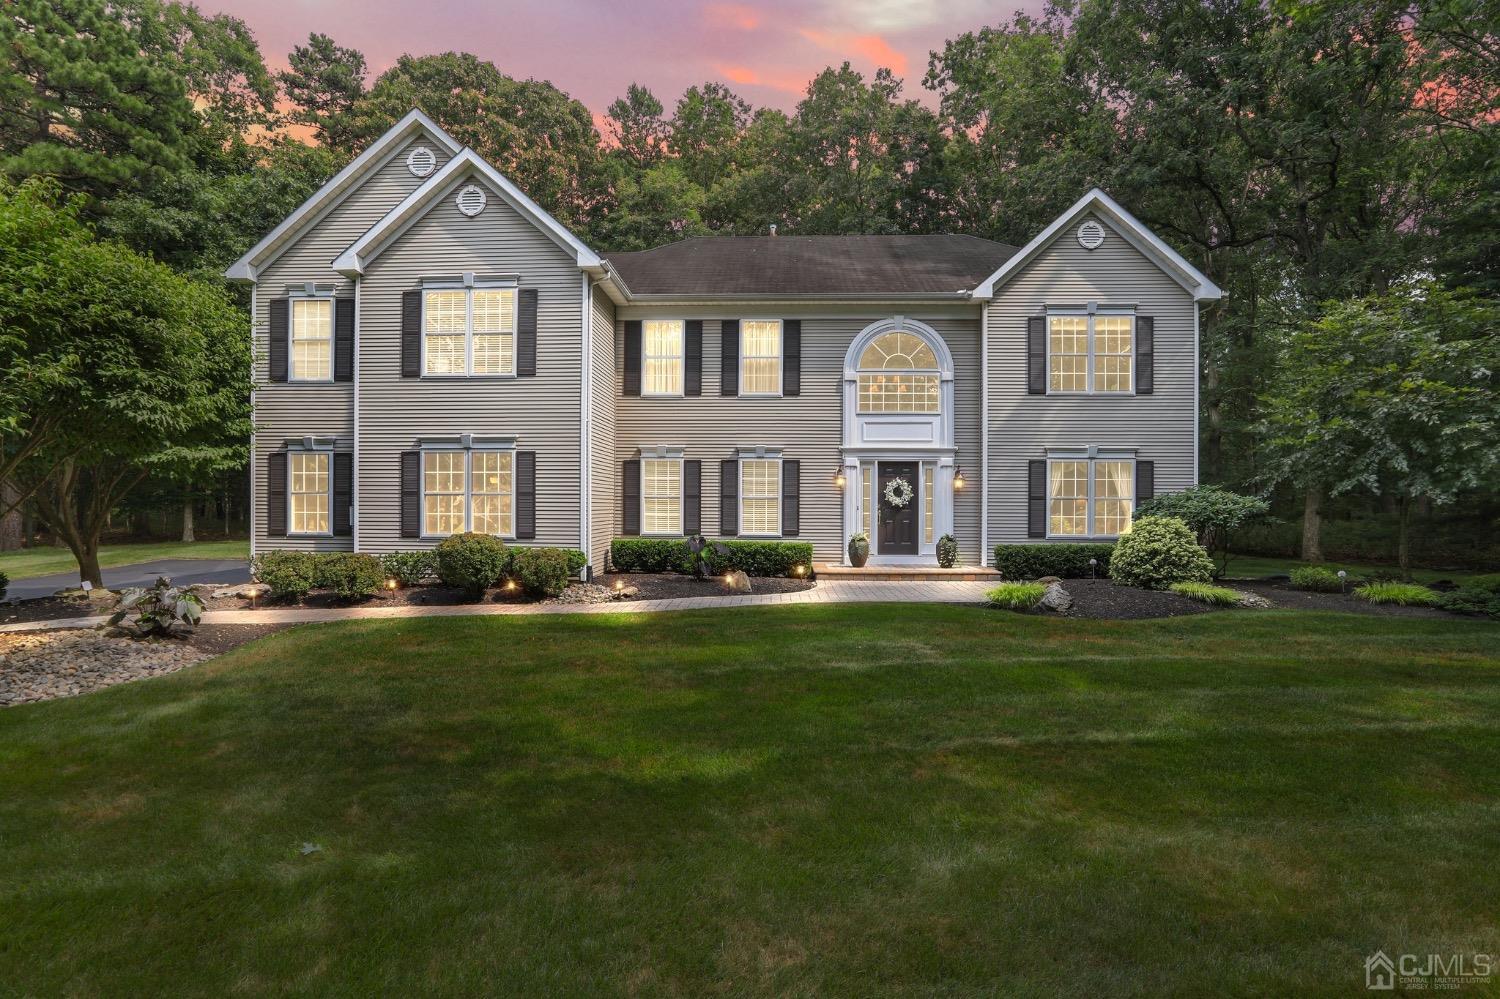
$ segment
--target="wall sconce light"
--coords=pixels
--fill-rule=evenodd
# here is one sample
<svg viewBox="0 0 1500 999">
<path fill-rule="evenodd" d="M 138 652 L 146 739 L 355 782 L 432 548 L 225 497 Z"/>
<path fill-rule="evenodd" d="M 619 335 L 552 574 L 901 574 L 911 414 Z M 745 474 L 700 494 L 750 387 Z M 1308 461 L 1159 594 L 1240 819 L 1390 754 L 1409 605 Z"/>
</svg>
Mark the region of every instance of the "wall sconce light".
<svg viewBox="0 0 1500 999">
<path fill-rule="evenodd" d="M 846 477 L 842 467 L 839 467 L 836 471 L 833 481 L 837 488 L 843 488 L 846 484 Z"/>
<path fill-rule="evenodd" d="M 963 490 L 966 480 L 961 466 L 958 466 L 955 471 L 953 486 L 955 490 Z"/>
</svg>

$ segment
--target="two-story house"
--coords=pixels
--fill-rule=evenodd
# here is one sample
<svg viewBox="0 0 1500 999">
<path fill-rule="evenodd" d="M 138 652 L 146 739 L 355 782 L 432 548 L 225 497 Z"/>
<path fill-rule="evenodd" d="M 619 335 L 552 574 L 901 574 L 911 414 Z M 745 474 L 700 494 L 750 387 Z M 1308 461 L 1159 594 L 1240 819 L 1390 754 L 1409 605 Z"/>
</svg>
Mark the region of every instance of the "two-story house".
<svg viewBox="0 0 1500 999">
<path fill-rule="evenodd" d="M 512 542 L 584 549 L 595 571 L 605 567 L 611 538 L 624 535 L 796 538 L 812 542 L 818 561 L 843 562 L 849 536 L 867 532 L 874 564 L 935 564 L 937 539 L 954 534 L 964 563 L 979 566 L 994 543 L 1112 538 L 1129 529 L 1134 506 L 1157 491 L 1177 491 L 1197 481 L 1198 303 L 1221 297 L 1216 286 L 1103 192 L 1090 191 L 1022 249 L 962 235 L 697 237 L 646 251 L 609 254 L 588 247 L 484 160 L 415 110 L 366 150 L 229 269 L 226 276 L 251 283 L 256 359 L 252 547 L 386 552 L 427 547 L 458 531 L 490 532 Z"/>
</svg>

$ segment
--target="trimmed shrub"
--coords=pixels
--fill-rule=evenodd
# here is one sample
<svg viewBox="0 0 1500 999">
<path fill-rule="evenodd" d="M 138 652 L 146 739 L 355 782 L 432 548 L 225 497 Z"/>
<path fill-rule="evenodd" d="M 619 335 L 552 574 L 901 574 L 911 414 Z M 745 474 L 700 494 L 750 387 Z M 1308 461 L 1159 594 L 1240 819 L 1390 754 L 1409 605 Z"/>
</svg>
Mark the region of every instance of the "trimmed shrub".
<svg viewBox="0 0 1500 999">
<path fill-rule="evenodd" d="M 1239 594 L 1232 589 L 1201 582 L 1178 582 L 1169 587 L 1170 591 L 1193 600 L 1214 606 L 1229 607 L 1239 605 Z"/>
<path fill-rule="evenodd" d="M 510 569 L 510 554 L 502 541 L 490 535 L 474 533 L 462 533 L 445 538 L 435 549 L 438 575 L 443 584 L 464 590 L 473 600 L 482 597 L 485 590 L 495 585 Z"/>
<path fill-rule="evenodd" d="M 536 597 L 550 597 L 559 595 L 566 589 L 570 575 L 568 554 L 564 550 L 553 547 L 525 547 L 512 550 L 510 576 L 520 584 L 527 594 Z"/>
<path fill-rule="evenodd" d="M 379 591 L 384 579 L 384 571 L 380 559 L 372 555 L 348 552 L 323 554 L 317 560 L 315 578 L 317 587 L 331 590 L 339 597 L 350 600 L 367 598 Z"/>
<path fill-rule="evenodd" d="M 383 573 L 387 576 L 396 579 L 399 585 L 406 587 L 417 585 L 436 574 L 437 564 L 436 552 L 431 551 L 409 551 L 389 553 L 380 558 Z"/>
<path fill-rule="evenodd" d="M 1495 617 L 1500 618 L 1500 592 L 1495 592 L 1479 587 L 1465 586 L 1440 596 L 1437 605 L 1443 609 L 1454 613 Z"/>
<path fill-rule="evenodd" d="M 1474 576 L 1458 581 L 1461 589 L 1476 589 L 1495 594 L 1500 594 L 1500 573 L 1489 573 Z"/>
<path fill-rule="evenodd" d="M 994 565 L 1006 580 L 1018 580 L 1033 579 L 1048 575 L 1062 578 L 1088 578 L 1090 573 L 1089 559 L 1098 561 L 1094 571 L 1099 577 L 1107 576 L 1114 545 L 1103 543 L 1057 543 L 1053 544 L 1014 544 L 998 545 L 994 550 Z"/>
<path fill-rule="evenodd" d="M 8 586 L 10 580 L 7 574 L 0 572 L 0 599 L 4 599 Z"/>
<path fill-rule="evenodd" d="M 1378 604 L 1391 604 L 1403 606 L 1434 606 L 1438 604 L 1440 595 L 1427 587 L 1419 584 L 1394 582 L 1371 582 L 1358 587 L 1353 591 L 1357 597 Z"/>
<path fill-rule="evenodd" d="M 1269 520 L 1270 504 L 1260 497 L 1241 495 L 1217 485 L 1202 484 L 1174 493 L 1163 493 L 1143 502 L 1135 512 L 1135 516 L 1168 516 L 1183 520 L 1197 536 L 1198 541 L 1218 562 L 1217 575 L 1223 575 L 1230 557 L 1229 550 L 1237 531 Z"/>
<path fill-rule="evenodd" d="M 807 542 L 724 539 L 705 550 L 709 569 L 715 573 L 739 570 L 750 576 L 787 576 L 796 565 L 812 566 L 813 546 Z M 612 539 L 610 563 L 616 571 L 645 573 L 690 572 L 690 556 L 686 539 L 625 537 Z M 724 552 L 718 551 L 716 545 L 723 545 Z"/>
<path fill-rule="evenodd" d="M 1021 611 L 1034 609 L 1046 593 L 1046 587 L 1041 583 L 1018 582 L 1004 582 L 989 590 L 986 595 L 991 606 Z"/>
<path fill-rule="evenodd" d="M 1299 590 L 1318 592 L 1340 592 L 1344 586 L 1334 570 L 1321 566 L 1306 566 L 1292 569 L 1289 574 L 1292 587 Z"/>
<path fill-rule="evenodd" d="M 958 545 L 953 535 L 945 534 L 938 540 L 936 548 L 937 561 L 940 567 L 951 568 L 957 564 L 959 553 Z"/>
<path fill-rule="evenodd" d="M 581 550 L 565 549 L 564 551 L 567 561 L 567 568 L 570 576 L 576 576 L 585 568 L 589 560 L 587 554 Z"/>
<path fill-rule="evenodd" d="M 1146 589 L 1164 589 L 1174 583 L 1195 581 L 1206 583 L 1212 581 L 1215 566 L 1186 523 L 1177 518 L 1148 516 L 1136 519 L 1129 533 L 1122 536 L 1115 546 L 1110 565 L 1110 577 L 1117 582 Z"/>
<path fill-rule="evenodd" d="M 312 589 L 316 582 L 318 561 L 313 553 L 299 551 L 273 551 L 257 555 L 252 561 L 253 577 L 269 587 L 273 597 L 281 599 L 300 599 Z"/>
</svg>

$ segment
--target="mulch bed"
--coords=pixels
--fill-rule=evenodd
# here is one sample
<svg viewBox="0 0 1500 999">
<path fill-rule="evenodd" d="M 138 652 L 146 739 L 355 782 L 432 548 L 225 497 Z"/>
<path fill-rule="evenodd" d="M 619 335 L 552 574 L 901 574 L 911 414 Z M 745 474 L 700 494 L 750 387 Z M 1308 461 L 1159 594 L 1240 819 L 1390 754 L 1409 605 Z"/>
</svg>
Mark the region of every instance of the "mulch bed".
<svg viewBox="0 0 1500 999">
<path fill-rule="evenodd" d="M 1061 584 L 1073 599 L 1074 606 L 1062 616 L 1082 618 L 1125 620 L 1163 618 L 1203 613 L 1217 609 L 1170 592 L 1148 590 L 1118 585 L 1106 579 L 1064 579 Z"/>
<path fill-rule="evenodd" d="M 1264 597 L 1277 608 L 1318 611 L 1339 611 L 1379 616 L 1434 618 L 1452 618 L 1461 616 L 1437 608 L 1373 603 L 1356 597 L 1351 594 L 1314 592 L 1297 590 L 1284 583 L 1267 581 L 1226 580 L 1224 585 Z"/>
</svg>

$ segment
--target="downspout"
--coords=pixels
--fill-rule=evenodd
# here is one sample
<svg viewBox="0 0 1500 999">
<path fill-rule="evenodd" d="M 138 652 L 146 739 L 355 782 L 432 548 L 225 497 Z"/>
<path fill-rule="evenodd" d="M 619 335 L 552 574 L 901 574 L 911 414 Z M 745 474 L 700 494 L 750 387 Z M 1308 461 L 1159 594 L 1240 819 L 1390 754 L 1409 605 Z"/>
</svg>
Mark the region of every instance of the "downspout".
<svg viewBox="0 0 1500 999">
<path fill-rule="evenodd" d="M 252 389 L 250 395 L 252 407 L 252 427 L 250 437 L 250 458 L 247 519 L 249 535 L 249 553 L 252 559 L 256 554 L 256 501 L 255 478 L 258 456 L 256 450 L 255 414 L 256 394 L 254 387 L 255 360 L 254 355 L 256 340 L 255 336 L 258 299 L 258 282 L 251 285 L 250 296 L 250 313 L 252 340 Z"/>
<path fill-rule="evenodd" d="M 1202 368 L 1202 361 L 1200 341 L 1200 302 L 1194 299 L 1194 371 L 1193 394 L 1193 427 L 1192 452 L 1192 485 L 1196 486 L 1199 482 L 1199 453 L 1201 448 L 1200 429 L 1200 401 L 1199 397 Z"/>
<path fill-rule="evenodd" d="M 580 549 L 584 552 L 586 561 L 581 574 L 585 582 L 592 577 L 591 552 L 591 479 L 590 458 L 592 394 L 591 374 L 592 362 L 592 288 L 588 272 L 580 271 L 581 280 L 580 399 L 580 500 L 579 504 L 580 522 Z"/>
<path fill-rule="evenodd" d="M 982 305 L 981 324 L 981 459 L 980 479 L 981 507 L 980 566 L 987 565 L 990 559 L 989 528 L 990 460 L 989 455 L 990 421 L 989 311 L 990 301 L 986 300 Z"/>
<path fill-rule="evenodd" d="M 351 465 L 350 510 L 352 548 L 357 553 L 360 549 L 359 495 L 360 463 L 360 350 L 362 277 L 354 277 L 354 324 L 352 353 L 353 409 L 353 448 Z"/>
</svg>

